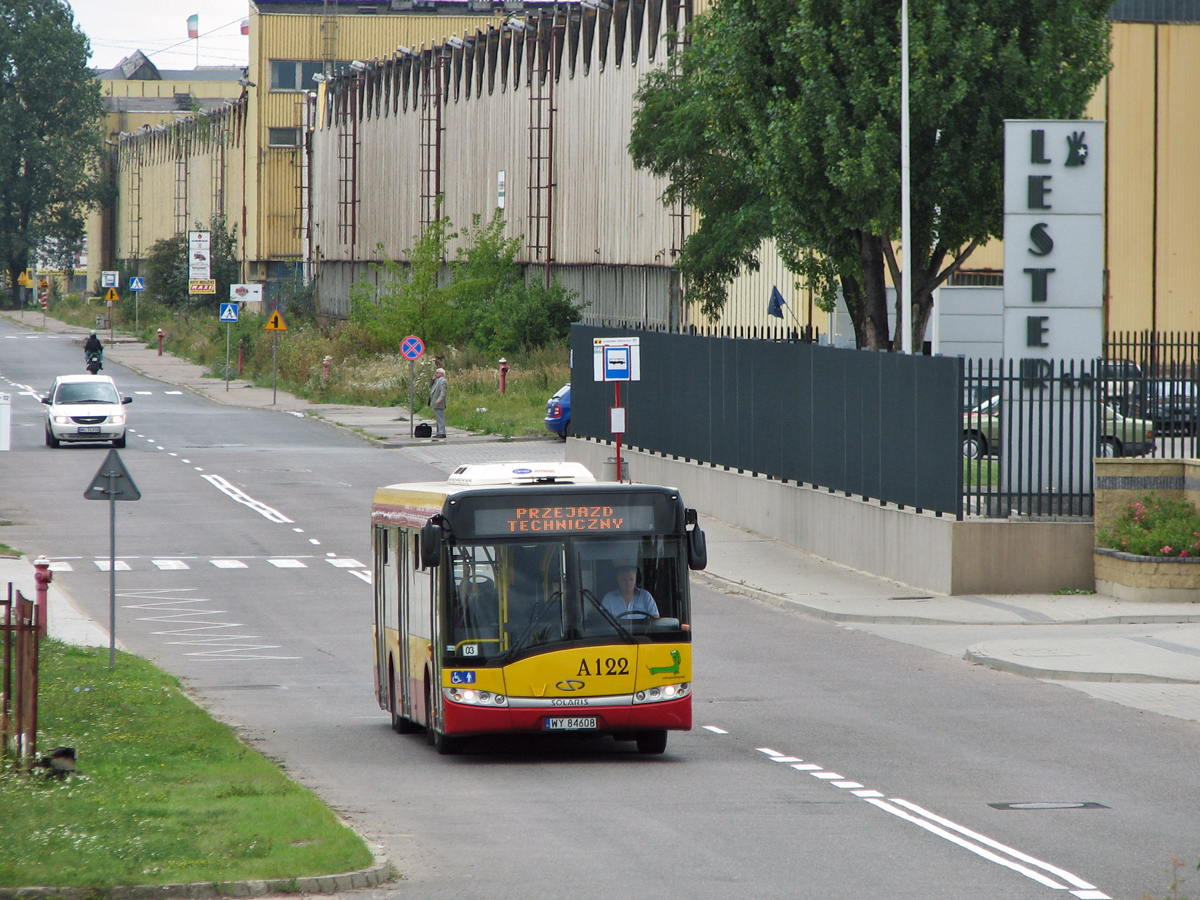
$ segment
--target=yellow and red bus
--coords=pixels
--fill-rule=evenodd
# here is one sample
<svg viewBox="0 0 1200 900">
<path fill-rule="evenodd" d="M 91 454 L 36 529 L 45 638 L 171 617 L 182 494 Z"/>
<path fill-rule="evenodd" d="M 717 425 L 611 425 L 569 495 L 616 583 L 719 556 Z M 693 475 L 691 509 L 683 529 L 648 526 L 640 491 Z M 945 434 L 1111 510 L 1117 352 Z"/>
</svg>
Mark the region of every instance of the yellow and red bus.
<svg viewBox="0 0 1200 900">
<path fill-rule="evenodd" d="M 669 730 L 691 729 L 692 658 L 688 569 L 703 569 L 707 560 L 704 535 L 674 487 L 599 482 L 578 463 L 508 463 L 460 466 L 446 482 L 395 484 L 377 489 L 372 507 L 376 696 L 398 733 L 424 732 L 440 754 L 460 752 L 466 737 L 507 733 L 610 734 L 621 740 L 635 740 L 641 753 L 663 753 Z"/>
</svg>

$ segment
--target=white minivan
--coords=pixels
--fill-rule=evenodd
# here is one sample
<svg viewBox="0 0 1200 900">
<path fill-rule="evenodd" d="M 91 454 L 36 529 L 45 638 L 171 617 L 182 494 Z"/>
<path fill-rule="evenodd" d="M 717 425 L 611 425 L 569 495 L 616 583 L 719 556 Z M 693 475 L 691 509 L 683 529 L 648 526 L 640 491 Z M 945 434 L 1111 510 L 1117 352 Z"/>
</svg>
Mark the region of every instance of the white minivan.
<svg viewBox="0 0 1200 900">
<path fill-rule="evenodd" d="M 48 447 L 57 448 L 63 442 L 111 442 L 113 447 L 122 448 L 126 446 L 126 412 L 123 406 L 132 402 L 132 398 L 120 395 L 111 377 L 103 375 L 80 374 L 59 376 L 41 402 L 46 405 L 45 442 Z"/>
</svg>

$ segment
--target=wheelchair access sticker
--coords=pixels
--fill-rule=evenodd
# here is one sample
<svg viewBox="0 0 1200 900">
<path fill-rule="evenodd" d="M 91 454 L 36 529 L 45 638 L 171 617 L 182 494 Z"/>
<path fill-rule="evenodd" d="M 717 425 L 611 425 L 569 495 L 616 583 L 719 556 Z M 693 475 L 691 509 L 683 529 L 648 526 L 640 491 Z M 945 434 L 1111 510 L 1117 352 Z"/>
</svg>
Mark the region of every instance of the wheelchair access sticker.
<svg viewBox="0 0 1200 900">
<path fill-rule="evenodd" d="M 455 685 L 464 684 L 474 684 L 476 681 L 476 672 L 469 670 L 454 670 L 450 672 L 450 683 Z"/>
</svg>

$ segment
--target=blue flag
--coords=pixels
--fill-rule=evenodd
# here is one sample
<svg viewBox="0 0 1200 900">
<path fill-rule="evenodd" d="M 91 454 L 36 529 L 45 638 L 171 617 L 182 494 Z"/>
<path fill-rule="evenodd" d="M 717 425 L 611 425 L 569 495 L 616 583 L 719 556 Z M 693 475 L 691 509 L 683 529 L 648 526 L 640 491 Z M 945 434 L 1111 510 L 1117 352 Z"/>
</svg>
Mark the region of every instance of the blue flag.
<svg viewBox="0 0 1200 900">
<path fill-rule="evenodd" d="M 784 299 L 776 286 L 774 286 L 770 298 L 767 311 L 768 315 L 780 318 L 784 318 L 782 309 L 785 304 Z"/>
</svg>

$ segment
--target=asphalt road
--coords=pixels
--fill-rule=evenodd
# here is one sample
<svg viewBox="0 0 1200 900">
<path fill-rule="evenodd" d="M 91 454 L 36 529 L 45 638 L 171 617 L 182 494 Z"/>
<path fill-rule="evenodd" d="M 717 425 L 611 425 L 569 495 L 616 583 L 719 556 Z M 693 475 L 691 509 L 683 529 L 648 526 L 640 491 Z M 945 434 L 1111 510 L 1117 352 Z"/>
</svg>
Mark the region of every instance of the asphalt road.
<svg viewBox="0 0 1200 900">
<path fill-rule="evenodd" d="M 202 701 L 384 847 L 405 879 L 366 894 L 426 898 L 842 898 L 1023 900 L 1057 896 L 1139 898 L 1147 891 L 1165 894 L 1169 856 L 1192 862 L 1200 851 L 1194 723 L 1154 715 L 699 587 L 695 587 L 696 730 L 672 734 L 664 757 L 645 757 L 611 740 L 545 743 L 516 739 L 473 743 L 461 758 L 437 757 L 420 736 L 395 736 L 372 696 L 368 507 L 376 484 L 441 476 L 405 451 L 383 450 L 320 422 L 277 413 L 224 408 L 113 367 L 119 389 L 132 397 L 129 446 L 121 454 L 143 497 L 117 506 L 118 635 L 127 646 L 180 676 Z M 82 497 L 108 448 L 43 446 L 42 405 L 25 391 L 47 388 L 54 374 L 81 370 L 82 353 L 70 339 L 35 336 L 0 321 L 0 391 L 13 392 L 13 448 L 0 461 L 0 541 L 55 560 L 56 582 L 100 622 L 108 618 L 108 509 Z M 1089 803 L 1087 807 L 996 809 L 1004 802 Z"/>
</svg>

